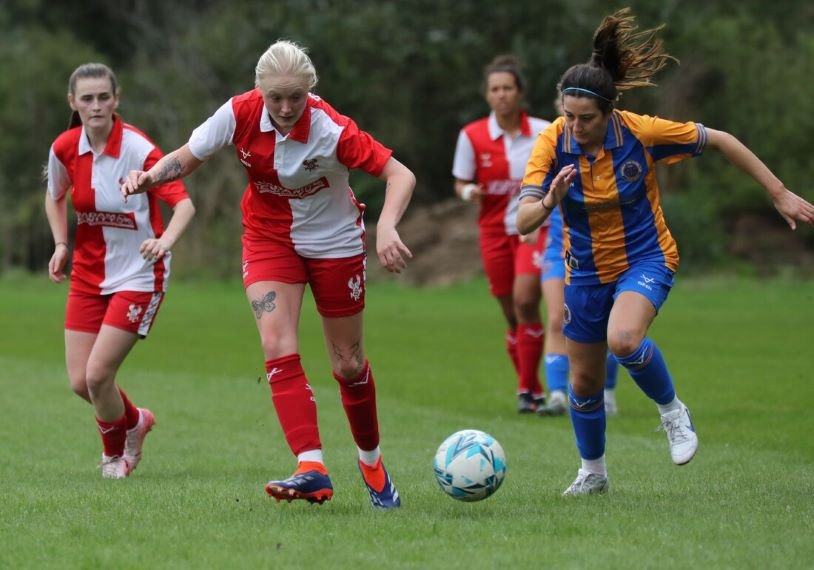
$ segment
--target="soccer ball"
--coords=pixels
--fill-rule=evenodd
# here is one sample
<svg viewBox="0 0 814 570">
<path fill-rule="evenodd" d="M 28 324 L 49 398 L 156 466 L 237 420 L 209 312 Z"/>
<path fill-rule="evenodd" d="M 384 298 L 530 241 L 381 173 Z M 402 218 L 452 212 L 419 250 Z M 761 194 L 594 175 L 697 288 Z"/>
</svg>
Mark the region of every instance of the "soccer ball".
<svg viewBox="0 0 814 570">
<path fill-rule="evenodd" d="M 433 463 L 435 477 L 442 490 L 454 499 L 469 502 L 482 500 L 494 494 L 502 484 L 506 473 L 506 460 L 504 450 L 498 441 L 483 431 L 468 429 L 451 434 L 438 448 Z"/>
</svg>

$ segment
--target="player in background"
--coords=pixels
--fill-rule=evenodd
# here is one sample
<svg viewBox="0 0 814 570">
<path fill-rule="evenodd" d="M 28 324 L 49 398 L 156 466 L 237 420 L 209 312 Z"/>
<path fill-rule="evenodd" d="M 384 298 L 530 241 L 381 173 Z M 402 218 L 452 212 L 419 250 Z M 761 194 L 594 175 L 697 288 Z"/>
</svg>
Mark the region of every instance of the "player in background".
<svg viewBox="0 0 814 570">
<path fill-rule="evenodd" d="M 522 413 L 533 412 L 545 404 L 544 390 L 538 373 L 543 350 L 544 330 L 540 314 L 540 243 L 545 241 L 546 227 L 529 240 L 521 240 L 515 227 L 520 184 L 536 134 L 548 125 L 548 121 L 529 116 L 524 107 L 526 84 L 517 58 L 509 54 L 497 57 L 485 67 L 483 74 L 483 93 L 491 110 L 489 116 L 470 123 L 461 129 L 457 141 L 452 172 L 455 179 L 454 188 L 457 195 L 466 201 L 475 201 L 480 205 L 478 215 L 480 255 L 491 293 L 497 300 L 507 323 L 506 348 L 517 375 L 518 412 Z"/>
<path fill-rule="evenodd" d="M 565 281 L 565 267 L 562 216 L 556 208 L 549 217 L 548 233 L 542 259 L 541 283 L 547 310 L 544 355 L 544 367 L 548 388 L 547 404 L 538 408 L 537 413 L 544 416 L 557 416 L 566 414 L 568 410 L 567 392 L 569 372 L 569 364 L 566 352 L 566 340 L 562 330 L 563 324 L 564 291 Z M 608 351 L 606 357 L 606 379 L 604 389 L 604 405 L 607 416 L 616 416 L 618 412 L 615 390 L 619 365 L 612 353 Z"/>
<path fill-rule="evenodd" d="M 330 362 L 358 452 L 358 464 L 374 508 L 400 507 L 400 498 L 382 463 L 374 378 L 366 356 L 363 339 L 363 309 L 365 305 L 366 254 L 363 209 L 348 184 L 349 170 L 357 167 L 386 182 L 386 196 L 377 227 L 377 257 L 387 271 L 401 272 L 412 255 L 395 230 L 410 200 L 416 180 L 412 172 L 393 157 L 390 151 L 312 92 L 317 82 L 316 70 L 304 49 L 290 41 L 277 41 L 260 57 L 255 70 L 255 88 L 230 99 L 193 132 L 188 142 L 147 171 L 132 172 L 120 190 L 128 197 L 156 185 L 187 176 L 221 148 L 232 144 L 236 157 L 246 169 L 249 181 L 242 200 L 243 232 L 242 276 L 248 301 L 258 327 L 272 399 L 284 436 L 298 463 L 294 474 L 286 479 L 269 481 L 265 491 L 274 498 L 322 503 L 334 494 L 324 461 L 315 399 L 301 362 L 298 341 L 298 327 L 306 283 L 310 286 L 321 318 Z"/>
<path fill-rule="evenodd" d="M 162 157 L 161 151 L 142 132 L 123 122 L 115 112 L 120 102 L 120 90 L 113 71 L 101 63 L 80 64 L 70 77 L 67 99 L 72 112 L 69 128 L 54 140 L 49 152 L 45 209 L 55 245 L 48 269 L 50 279 L 58 284 L 66 279 L 65 270 L 70 256 L 67 213 L 68 194 L 77 218 L 65 320 L 65 356 L 70 385 L 76 394 L 93 405 L 103 446 L 101 473 L 104 478 L 120 479 L 129 475 L 140 462 L 144 440 L 156 420 L 150 410 L 136 407 L 116 382 L 118 370 L 138 339 L 147 337 L 168 287 L 171 251 L 194 215 L 194 207 L 180 181 L 155 187 L 147 194 L 125 203 L 119 191 L 121 182 L 132 169 L 148 169 Z M 173 208 L 172 217 L 165 231 L 158 200 Z"/>
<path fill-rule="evenodd" d="M 524 178 L 517 226 L 522 233 L 532 232 L 558 207 L 565 225 L 566 273 L 564 331 L 571 370 L 569 397 L 570 411 L 582 464 L 576 478 L 563 494 L 582 495 L 607 492 L 608 486 L 605 452 L 606 417 L 603 402 L 606 351 L 608 346 L 644 393 L 657 404 L 674 463 L 682 466 L 693 459 L 699 442 L 687 407 L 677 398 L 673 382 L 659 347 L 646 334 L 670 290 L 679 259 L 676 244 L 665 223 L 654 169 L 657 160 L 670 164 L 702 153 L 706 147 L 713 148 L 759 183 L 769 195 L 776 209 L 794 230 L 798 221 L 814 225 L 814 205 L 790 191 L 747 147 L 730 134 L 692 122 L 680 123 L 614 109 L 621 90 L 652 84 L 652 77 L 670 61 L 657 34 L 660 28 L 638 32 L 632 15 L 627 7 L 605 18 L 594 34 L 590 61 L 567 69 L 559 83 L 564 114 L 538 137 Z"/>
</svg>

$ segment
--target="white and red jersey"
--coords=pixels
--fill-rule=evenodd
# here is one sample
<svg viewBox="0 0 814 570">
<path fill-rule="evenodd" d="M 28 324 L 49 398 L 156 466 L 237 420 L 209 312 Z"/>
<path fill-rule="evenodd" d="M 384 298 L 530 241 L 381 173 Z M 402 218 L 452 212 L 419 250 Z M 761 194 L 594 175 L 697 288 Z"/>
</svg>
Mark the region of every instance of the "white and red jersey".
<svg viewBox="0 0 814 570">
<path fill-rule="evenodd" d="M 226 145 L 234 145 L 238 158 L 248 173 L 249 182 L 242 200 L 244 240 L 275 242 L 291 248 L 300 256 L 313 259 L 345 258 L 365 253 L 363 216 L 364 205 L 357 201 L 349 185 L 349 168 L 359 168 L 374 176 L 379 176 L 393 152 L 359 129 L 353 120 L 340 114 L 319 97 L 310 93 L 303 114 L 288 135 L 282 135 L 273 126 L 259 90 L 255 89 L 230 99 L 191 134 L 188 147 L 196 158 L 204 160 Z"/>
<path fill-rule="evenodd" d="M 48 164 L 48 192 L 53 200 L 61 200 L 69 191 L 77 222 L 72 261 L 71 288 L 85 293 L 104 295 L 120 291 L 158 292 L 166 290 L 170 271 L 170 254 L 153 264 L 143 259 L 138 249 L 145 239 L 160 237 L 164 231 L 158 199 L 172 207 L 188 196 L 182 183 L 177 181 L 155 187 L 143 194 L 129 196 L 126 203 L 120 192 L 121 184 L 131 170 L 148 170 L 164 155 L 143 133 L 114 116 L 113 127 L 103 152 L 95 153 L 82 126 L 64 131 L 51 145 Z"/>
<path fill-rule="evenodd" d="M 548 121 L 521 113 L 521 133 L 515 137 L 508 135 L 499 125 L 493 111 L 489 116 L 468 124 L 460 131 L 455 152 L 452 173 L 455 178 L 468 181 L 475 181 L 481 185 L 485 193 L 481 201 L 478 222 L 483 235 L 517 235 L 516 218 L 519 205 L 519 194 L 520 186 L 537 134 L 549 125 Z"/>
</svg>

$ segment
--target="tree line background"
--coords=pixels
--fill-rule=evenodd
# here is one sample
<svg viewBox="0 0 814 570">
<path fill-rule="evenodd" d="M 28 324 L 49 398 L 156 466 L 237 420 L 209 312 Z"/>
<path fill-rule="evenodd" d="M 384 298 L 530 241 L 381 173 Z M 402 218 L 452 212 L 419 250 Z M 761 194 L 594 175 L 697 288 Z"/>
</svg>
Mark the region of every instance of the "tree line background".
<svg viewBox="0 0 814 570">
<path fill-rule="evenodd" d="M 42 172 L 51 142 L 68 124 L 66 96 L 68 75 L 81 63 L 98 60 L 112 66 L 123 89 L 119 115 L 147 133 L 166 152 L 186 142 L 191 131 L 229 97 L 252 88 L 257 57 L 276 39 L 292 39 L 307 47 L 321 77 L 315 91 L 396 152 L 395 156 L 417 173 L 413 211 L 452 198 L 451 164 L 457 133 L 463 124 L 489 112 L 481 93 L 481 68 L 497 54 L 515 53 L 525 62 L 530 112 L 551 120 L 557 81 L 566 68 L 589 58 L 592 32 L 603 17 L 626 4 L 601 0 L 547 0 L 541 2 L 478 0 L 92 0 L 53 3 L 45 0 L 8 0 L 0 6 L 0 274 L 16 268 L 43 272 L 54 248 L 43 209 L 44 187 Z M 813 199 L 809 162 L 814 115 L 811 79 L 814 74 L 814 4 L 800 0 L 666 0 L 658 1 L 630 1 L 642 29 L 665 23 L 664 38 L 668 52 L 681 60 L 660 73 L 657 87 L 626 92 L 619 107 L 678 120 L 694 120 L 733 133 L 748 145 L 796 192 Z M 712 152 L 707 158 L 660 170 L 666 214 L 681 247 L 683 266 L 703 270 L 714 265 L 750 269 L 733 254 L 764 250 L 772 267 L 787 266 L 814 274 L 814 232 L 807 228 L 791 235 L 757 184 Z M 240 198 L 245 188 L 245 172 L 231 152 L 223 151 L 186 181 L 199 213 L 176 250 L 183 260 L 181 274 L 222 277 L 239 275 Z M 367 226 L 372 227 L 383 198 L 382 182 L 362 174 L 351 176 L 355 193 L 368 205 Z"/>
</svg>

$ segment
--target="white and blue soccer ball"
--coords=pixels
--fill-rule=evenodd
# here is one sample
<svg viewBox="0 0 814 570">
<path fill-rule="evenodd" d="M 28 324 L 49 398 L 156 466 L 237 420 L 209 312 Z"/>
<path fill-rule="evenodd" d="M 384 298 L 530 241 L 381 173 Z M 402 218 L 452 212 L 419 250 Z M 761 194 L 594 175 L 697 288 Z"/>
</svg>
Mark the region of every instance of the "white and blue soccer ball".
<svg viewBox="0 0 814 570">
<path fill-rule="evenodd" d="M 435 455 L 433 463 L 435 477 L 442 490 L 454 499 L 469 502 L 482 500 L 494 494 L 500 487 L 505 477 L 507 467 L 505 453 L 499 442 L 490 435 L 482 431 L 471 429 L 465 429 L 452 434 L 440 445 Z"/>
</svg>

